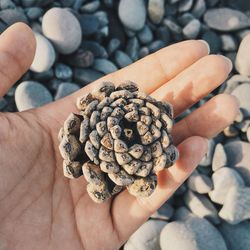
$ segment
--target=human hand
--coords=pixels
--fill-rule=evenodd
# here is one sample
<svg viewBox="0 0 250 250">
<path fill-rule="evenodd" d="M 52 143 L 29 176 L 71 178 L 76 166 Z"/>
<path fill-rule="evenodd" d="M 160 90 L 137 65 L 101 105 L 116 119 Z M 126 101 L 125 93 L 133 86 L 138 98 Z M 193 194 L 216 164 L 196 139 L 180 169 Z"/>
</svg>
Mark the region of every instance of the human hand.
<svg viewBox="0 0 250 250">
<path fill-rule="evenodd" d="M 180 157 L 174 166 L 158 173 L 158 185 L 154 193 L 149 198 L 139 199 L 130 195 L 126 190 L 103 204 L 96 204 L 89 197 L 86 191 L 86 182 L 83 176 L 74 180 L 67 179 L 63 176 L 61 155 L 59 155 L 57 133 L 63 122 L 70 112 L 76 111 L 75 98 L 91 91 L 95 84 L 104 81 L 111 81 L 118 84 L 126 80 L 131 80 L 139 84 L 140 89 L 159 100 L 166 100 L 173 104 L 175 117 L 220 85 L 227 77 L 231 69 L 231 63 L 222 56 L 216 55 L 208 55 L 208 48 L 204 42 L 190 40 L 167 47 L 123 69 L 102 78 L 71 95 L 55 102 L 39 108 L 17 113 L 0 113 L 0 120 L 0 233 L 0 249 L 118 249 L 139 226 L 172 195 L 191 173 L 207 151 L 207 138 L 213 137 L 233 121 L 238 111 L 238 104 L 234 97 L 224 94 L 219 95 L 211 99 L 204 105 L 174 125 L 173 132 L 174 141 L 180 151 Z M 26 25 L 18 23 L 12 26 L 0 37 L 0 95 L 4 95 L 7 91 L 30 66 L 35 52 L 35 40 L 31 30 Z"/>
</svg>

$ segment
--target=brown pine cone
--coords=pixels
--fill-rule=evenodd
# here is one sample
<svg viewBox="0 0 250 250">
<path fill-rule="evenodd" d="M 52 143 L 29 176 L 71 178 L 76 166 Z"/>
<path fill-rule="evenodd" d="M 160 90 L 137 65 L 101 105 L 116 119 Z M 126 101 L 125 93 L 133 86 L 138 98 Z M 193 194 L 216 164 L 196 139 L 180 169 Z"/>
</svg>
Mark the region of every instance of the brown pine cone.
<svg viewBox="0 0 250 250">
<path fill-rule="evenodd" d="M 136 196 L 145 197 L 151 195 L 156 187 L 157 183 L 156 173 L 165 168 L 172 166 L 178 158 L 178 152 L 172 141 L 170 134 L 173 124 L 173 112 L 171 104 L 160 102 L 145 94 L 139 91 L 137 85 L 131 82 L 125 83 L 115 87 L 113 83 L 105 82 L 95 91 L 77 99 L 77 108 L 81 111 L 77 114 L 70 113 L 59 133 L 60 144 L 59 148 L 64 161 L 63 167 L 65 176 L 71 178 L 77 178 L 83 174 L 88 183 L 87 190 L 91 198 L 96 202 L 103 202 L 119 192 L 125 187 L 132 195 Z"/>
</svg>

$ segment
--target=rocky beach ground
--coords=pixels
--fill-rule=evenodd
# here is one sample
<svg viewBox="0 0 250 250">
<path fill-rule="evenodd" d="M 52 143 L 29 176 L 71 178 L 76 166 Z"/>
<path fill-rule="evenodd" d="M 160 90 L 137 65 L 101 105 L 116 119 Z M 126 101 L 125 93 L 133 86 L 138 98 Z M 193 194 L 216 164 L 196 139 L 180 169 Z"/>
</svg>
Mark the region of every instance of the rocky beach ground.
<svg viewBox="0 0 250 250">
<path fill-rule="evenodd" d="M 43 105 L 68 95 L 98 78 L 124 67 L 170 44 L 189 39 L 202 39 L 208 42 L 212 53 L 225 55 L 232 60 L 234 67 L 229 79 L 211 94 L 182 114 L 181 118 L 193 111 L 215 95 L 221 93 L 229 93 L 234 95 L 240 100 L 240 112 L 234 122 L 215 138 L 209 141 L 209 149 L 207 155 L 189 178 L 165 204 L 142 226 L 133 234 L 124 246 L 124 250 L 185 250 L 208 250 L 213 249 L 250 250 L 250 56 L 250 1 L 244 0 L 121 0 L 56 0 L 0 0 L 0 34 L 13 23 L 21 21 L 30 25 L 35 33 L 37 45 L 35 57 L 30 69 L 0 101 L 0 111 L 9 112 L 22 111 Z"/>
</svg>

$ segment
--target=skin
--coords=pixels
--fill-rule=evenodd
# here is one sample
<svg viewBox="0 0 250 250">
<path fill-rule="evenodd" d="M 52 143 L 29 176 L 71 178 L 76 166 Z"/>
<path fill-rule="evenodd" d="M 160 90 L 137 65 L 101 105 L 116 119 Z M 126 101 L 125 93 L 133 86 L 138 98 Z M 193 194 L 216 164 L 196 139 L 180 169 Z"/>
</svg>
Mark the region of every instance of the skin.
<svg viewBox="0 0 250 250">
<path fill-rule="evenodd" d="M 62 159 L 59 154 L 57 136 L 59 129 L 70 112 L 76 111 L 75 102 L 76 97 L 88 92 L 105 79 L 117 84 L 128 79 L 137 82 L 142 90 L 161 100 L 170 101 L 173 105 L 176 116 L 205 96 L 222 83 L 227 77 L 232 67 L 231 63 L 222 56 L 216 55 L 209 55 L 208 47 L 204 42 L 191 40 L 167 47 L 123 69 L 104 77 L 73 94 L 58 101 L 39 108 L 17 113 L 0 113 L 0 226 L 0 249 L 36 249 L 118 249 L 141 224 L 145 222 L 150 215 L 164 203 L 185 180 L 195 168 L 207 151 L 207 138 L 213 137 L 232 122 L 238 112 L 238 102 L 234 97 L 224 94 L 218 95 L 175 125 L 173 131 L 174 140 L 180 152 L 180 158 L 173 167 L 162 171 L 158 174 L 158 186 L 153 195 L 145 199 L 137 199 L 124 191 L 111 200 L 103 204 L 95 204 L 87 195 L 84 177 L 74 180 L 69 180 L 63 176 L 62 167 Z M 7 91 L 28 69 L 32 61 L 35 51 L 35 40 L 32 32 L 29 27 L 24 24 L 19 23 L 12 26 L 0 36 L 0 95 L 4 95 Z"/>
</svg>

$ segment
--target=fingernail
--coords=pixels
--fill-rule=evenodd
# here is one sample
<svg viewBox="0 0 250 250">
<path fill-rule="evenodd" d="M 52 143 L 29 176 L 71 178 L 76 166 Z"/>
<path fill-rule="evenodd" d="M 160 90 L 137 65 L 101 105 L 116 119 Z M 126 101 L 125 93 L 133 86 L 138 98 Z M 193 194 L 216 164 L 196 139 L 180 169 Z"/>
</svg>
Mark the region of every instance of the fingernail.
<svg viewBox="0 0 250 250">
<path fill-rule="evenodd" d="M 208 43 L 204 40 L 197 40 L 203 43 L 207 48 L 208 54 L 210 54 L 210 47 Z"/>
<path fill-rule="evenodd" d="M 219 55 L 224 58 L 224 59 L 227 63 L 229 72 L 230 73 L 233 67 L 232 61 L 227 57 L 226 57 L 222 55 Z"/>
</svg>

